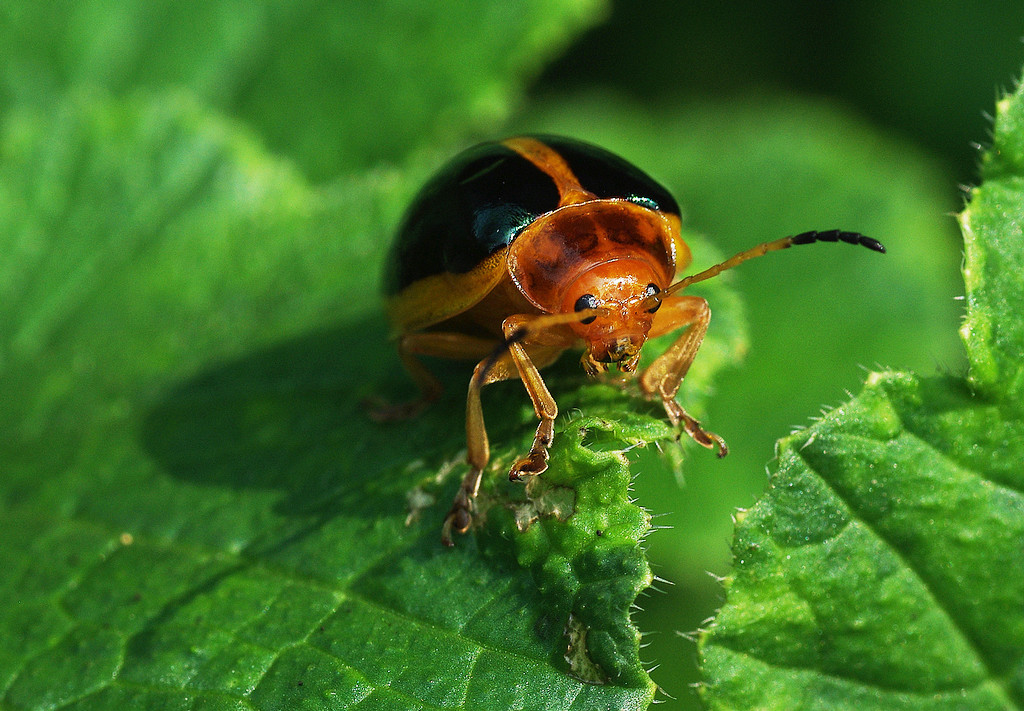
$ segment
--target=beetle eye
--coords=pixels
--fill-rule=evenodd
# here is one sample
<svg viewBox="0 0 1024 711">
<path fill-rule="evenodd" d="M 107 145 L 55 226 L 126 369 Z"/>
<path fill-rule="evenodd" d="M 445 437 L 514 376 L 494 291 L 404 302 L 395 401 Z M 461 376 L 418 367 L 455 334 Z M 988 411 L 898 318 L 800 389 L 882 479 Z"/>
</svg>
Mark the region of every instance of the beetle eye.
<svg viewBox="0 0 1024 711">
<path fill-rule="evenodd" d="M 644 296 L 648 298 L 657 294 L 661 291 L 659 287 L 656 284 L 652 283 L 645 288 Z M 648 313 L 655 313 L 662 306 L 662 300 L 659 299 L 652 308 L 648 309 Z"/>
<path fill-rule="evenodd" d="M 574 303 L 574 311 L 579 312 L 585 310 L 598 308 L 599 304 L 595 296 L 591 294 L 584 294 Z M 596 316 L 591 316 L 579 321 L 584 325 L 592 323 L 596 318 Z"/>
</svg>

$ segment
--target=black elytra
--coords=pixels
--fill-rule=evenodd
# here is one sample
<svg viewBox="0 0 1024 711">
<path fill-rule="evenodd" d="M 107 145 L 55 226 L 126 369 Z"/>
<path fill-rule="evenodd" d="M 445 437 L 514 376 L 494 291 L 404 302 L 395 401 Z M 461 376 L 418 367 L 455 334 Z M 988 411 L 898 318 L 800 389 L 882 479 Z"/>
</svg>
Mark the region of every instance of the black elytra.
<svg viewBox="0 0 1024 711">
<path fill-rule="evenodd" d="M 443 167 L 418 193 L 406 213 L 386 264 L 385 293 L 392 296 L 416 281 L 441 273 L 461 274 L 470 271 L 489 256 L 508 246 L 525 227 L 558 207 L 560 196 L 552 177 L 501 142 L 486 142 L 464 151 Z M 668 190 L 634 165 L 606 150 L 585 142 L 563 137 L 536 135 L 530 136 L 555 150 L 566 162 L 584 188 L 600 199 L 622 198 L 661 212 L 679 215 L 679 206 Z"/>
</svg>

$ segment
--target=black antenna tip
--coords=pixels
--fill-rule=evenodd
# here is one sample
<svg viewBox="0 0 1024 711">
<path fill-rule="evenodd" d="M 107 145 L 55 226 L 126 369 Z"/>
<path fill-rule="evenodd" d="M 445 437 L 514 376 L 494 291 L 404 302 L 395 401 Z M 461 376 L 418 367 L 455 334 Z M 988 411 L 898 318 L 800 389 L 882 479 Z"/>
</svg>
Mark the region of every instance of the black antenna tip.
<svg viewBox="0 0 1024 711">
<path fill-rule="evenodd" d="M 880 253 L 886 253 L 885 247 L 878 241 L 856 232 L 852 232 L 837 230 L 830 230 L 826 231 L 809 231 L 791 237 L 791 243 L 796 245 L 809 244 L 817 242 L 835 242 L 840 241 L 850 244 L 859 245 Z"/>
<path fill-rule="evenodd" d="M 859 243 L 863 246 L 874 251 L 884 254 L 886 253 L 886 248 L 882 243 L 874 239 L 861 235 Z"/>
</svg>

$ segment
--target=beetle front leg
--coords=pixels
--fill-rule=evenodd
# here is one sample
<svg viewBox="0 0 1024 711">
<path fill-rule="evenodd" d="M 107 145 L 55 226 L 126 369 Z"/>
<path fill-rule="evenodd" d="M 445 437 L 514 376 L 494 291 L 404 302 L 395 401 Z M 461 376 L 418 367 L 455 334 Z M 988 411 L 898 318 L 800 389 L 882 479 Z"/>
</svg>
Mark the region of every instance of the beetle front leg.
<svg viewBox="0 0 1024 711">
<path fill-rule="evenodd" d="M 674 425 L 681 426 L 694 441 L 707 448 L 716 448 L 719 457 L 725 457 L 729 449 L 721 437 L 704 429 L 696 419 L 689 415 L 675 399 L 682 381 L 689 369 L 704 339 L 710 320 L 710 311 L 707 301 L 699 296 L 665 297 L 652 327 L 651 336 L 656 336 L 687 326 L 686 331 L 660 356 L 640 376 L 640 386 L 645 395 L 660 398 L 668 416 Z"/>
<path fill-rule="evenodd" d="M 534 410 L 539 422 L 531 448 L 527 455 L 514 463 L 509 472 L 509 480 L 516 481 L 545 472 L 548 465 L 548 451 L 553 441 L 554 423 L 558 413 L 557 404 L 540 375 L 538 367 L 530 357 L 522 343 L 514 341 L 514 334 L 529 326 L 530 316 L 511 316 L 503 321 L 503 331 L 509 346 L 509 352 L 533 404 Z M 566 343 L 556 343 L 557 348 L 565 347 Z M 533 338 L 530 343 L 537 343 L 539 339 Z"/>
<path fill-rule="evenodd" d="M 489 357 L 477 364 L 470 384 L 467 399 L 466 429 L 467 433 L 467 460 L 471 469 L 465 476 L 442 528 L 442 542 L 447 546 L 453 545 L 451 530 L 464 534 L 470 527 L 483 471 L 487 464 L 490 455 L 480 398 L 480 391 L 484 385 L 518 377 L 522 379 L 533 404 L 535 413 L 540 420 L 529 454 L 513 463 L 508 476 L 514 481 L 543 472 L 547 468 L 548 450 L 552 442 L 554 421 L 557 416 L 557 405 L 540 376 L 539 369 L 553 362 L 564 349 L 572 343 L 572 335 L 554 329 L 529 332 L 528 337 L 518 341 L 514 339 L 521 328 L 528 328 L 533 316 L 510 316 L 502 323 L 508 349 L 497 358 Z M 533 356 L 528 353 L 525 346 L 529 346 Z"/>
<path fill-rule="evenodd" d="M 489 444 L 484 421 L 480 397 L 480 391 L 484 385 L 516 377 L 516 371 L 507 353 L 492 362 L 488 357 L 476 365 L 468 390 L 466 411 L 467 461 L 470 468 L 463 480 L 442 526 L 442 543 L 449 547 L 453 546 L 451 535 L 452 529 L 461 534 L 467 532 L 472 523 L 472 517 L 483 471 L 490 459 Z"/>
</svg>

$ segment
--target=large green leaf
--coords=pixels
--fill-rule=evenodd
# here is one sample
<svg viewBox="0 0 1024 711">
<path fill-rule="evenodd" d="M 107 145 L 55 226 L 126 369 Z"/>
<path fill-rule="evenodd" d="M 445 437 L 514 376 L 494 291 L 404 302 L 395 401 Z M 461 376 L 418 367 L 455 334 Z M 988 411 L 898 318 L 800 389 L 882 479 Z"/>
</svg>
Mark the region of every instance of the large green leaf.
<svg viewBox="0 0 1024 711">
<path fill-rule="evenodd" d="M 144 88 L 188 87 L 210 105 L 250 123 L 270 146 L 297 161 L 308 175 L 323 179 L 344 170 L 371 166 L 383 160 L 400 161 L 411 149 L 462 136 L 467 130 L 487 128 L 505 117 L 525 82 L 578 32 L 603 16 L 602 0 L 525 0 L 503 3 L 482 3 L 464 0 L 424 3 L 413 0 L 348 0 L 342 3 L 276 1 L 120 0 L 114 3 L 85 0 L 46 9 L 29 0 L 11 0 L 0 11 L 0 106 L 51 98 L 74 86 L 98 86 L 120 94 Z"/>
<path fill-rule="evenodd" d="M 727 583 L 728 601 L 704 638 L 702 648 L 708 705 L 717 709 L 901 709 L 1007 709 L 1024 707 L 1024 487 L 1020 393 L 1022 287 L 1022 215 L 1024 95 L 1020 91 L 1000 103 L 993 146 L 985 160 L 984 179 L 963 215 L 968 315 L 962 330 L 970 364 L 970 378 L 928 377 L 892 372 L 873 375 L 863 393 L 813 427 L 782 441 L 769 492 L 739 523 L 734 544 L 735 572 Z"/>
<path fill-rule="evenodd" d="M 373 424 L 359 402 L 366 395 L 410 396 L 385 337 L 377 291 L 383 240 L 421 173 L 378 173 L 324 190 L 310 188 L 232 123 L 211 114 L 180 93 L 118 101 L 83 94 L 49 110 L 26 109 L 9 115 L 0 135 L 2 381 L 0 554 L 7 572 L 0 586 L 0 698 L 11 708 L 138 708 L 185 703 L 317 708 L 361 701 L 365 708 L 645 708 L 654 690 L 638 658 L 639 635 L 630 620 L 630 605 L 652 577 L 639 545 L 650 520 L 630 499 L 626 449 L 673 438 L 657 411 L 604 383 L 580 388 L 583 372 L 573 363 L 549 376 L 564 410 L 549 472 L 526 490 L 503 481 L 499 472 L 528 447 L 534 414 L 519 384 L 507 383 L 486 394 L 495 463 L 482 495 L 483 529 L 448 552 L 439 543 L 439 522 L 465 465 L 461 463 L 464 374 L 452 377 L 451 395 L 421 419 L 391 426 Z M 689 400 L 706 387 L 709 374 L 732 356 L 726 343 L 716 339 L 686 385 Z"/>
</svg>

